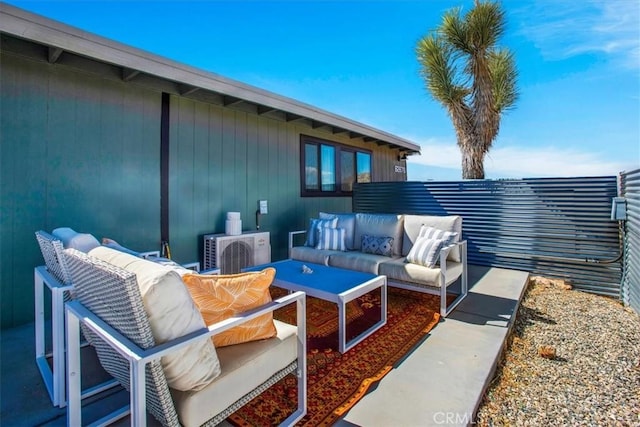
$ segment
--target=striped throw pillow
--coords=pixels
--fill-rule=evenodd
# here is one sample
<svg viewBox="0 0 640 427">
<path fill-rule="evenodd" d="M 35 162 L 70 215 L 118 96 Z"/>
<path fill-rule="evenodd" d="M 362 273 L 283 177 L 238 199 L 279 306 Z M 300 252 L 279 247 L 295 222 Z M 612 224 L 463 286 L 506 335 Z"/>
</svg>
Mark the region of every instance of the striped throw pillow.
<svg viewBox="0 0 640 427">
<path fill-rule="evenodd" d="M 312 247 L 316 247 L 320 229 L 325 228 L 337 228 L 338 217 L 330 219 L 318 219 L 314 218 L 310 219 L 310 224 L 309 228 L 307 232 L 307 239 L 304 246 Z"/>
<path fill-rule="evenodd" d="M 431 268 L 433 268 L 438 260 L 440 252 L 446 241 L 442 239 L 433 239 L 426 237 L 419 237 L 416 241 L 407 255 L 406 260 L 410 263 L 421 265 Z"/>
<path fill-rule="evenodd" d="M 445 241 L 444 246 L 448 246 L 458 241 L 458 233 L 456 232 L 446 231 L 432 227 L 424 225 L 422 225 L 419 233 L 418 238 L 422 237 L 426 237 L 432 239 L 441 239 Z"/>
<path fill-rule="evenodd" d="M 346 251 L 345 238 L 345 228 L 331 228 L 325 227 L 320 229 L 316 249 L 325 250 L 331 250 Z"/>
</svg>

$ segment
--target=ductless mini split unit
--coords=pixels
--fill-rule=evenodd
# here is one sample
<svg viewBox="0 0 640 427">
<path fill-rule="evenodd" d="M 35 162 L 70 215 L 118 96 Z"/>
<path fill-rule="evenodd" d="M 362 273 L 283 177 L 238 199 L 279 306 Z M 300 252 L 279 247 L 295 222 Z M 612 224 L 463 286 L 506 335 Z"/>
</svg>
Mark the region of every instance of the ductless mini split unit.
<svg viewBox="0 0 640 427">
<path fill-rule="evenodd" d="M 240 235 L 216 234 L 210 234 L 204 235 L 203 254 L 203 265 L 205 270 L 219 268 L 222 274 L 233 274 L 241 272 L 243 268 L 272 262 L 271 261 L 271 255 L 270 236 L 269 232 L 246 232 Z"/>
</svg>

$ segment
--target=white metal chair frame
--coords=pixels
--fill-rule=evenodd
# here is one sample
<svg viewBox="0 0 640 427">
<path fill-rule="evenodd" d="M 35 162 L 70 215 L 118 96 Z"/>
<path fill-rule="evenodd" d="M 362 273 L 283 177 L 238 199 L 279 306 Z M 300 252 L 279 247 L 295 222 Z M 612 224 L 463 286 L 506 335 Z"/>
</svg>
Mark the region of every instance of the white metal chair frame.
<svg viewBox="0 0 640 427">
<path fill-rule="evenodd" d="M 412 290 L 420 292 L 438 295 L 440 296 L 440 313 L 442 317 L 447 317 L 462 301 L 468 295 L 468 278 L 467 255 L 467 241 L 464 240 L 445 247 L 441 251 L 439 255 L 440 265 L 439 284 L 439 288 L 431 288 L 423 287 L 406 282 L 401 282 L 389 280 L 388 284 L 395 287 Z M 447 288 L 458 280 L 457 278 L 449 283 L 446 282 L 446 262 L 449 252 L 456 246 L 460 248 L 460 254 L 463 271 L 460 276 L 460 294 L 447 306 Z"/>
<path fill-rule="evenodd" d="M 105 425 L 131 414 L 131 426 L 146 426 L 148 391 L 152 392 L 152 396 L 162 396 L 164 390 L 148 389 L 148 387 L 166 387 L 164 379 L 159 382 L 149 375 L 153 364 L 158 364 L 161 357 L 195 342 L 199 340 L 208 339 L 212 336 L 289 304 L 296 303 L 297 313 L 297 360 L 271 378 L 256 390 L 248 391 L 247 395 L 210 421 L 217 424 L 260 392 L 295 368 L 298 381 L 298 408 L 281 425 L 293 425 L 306 415 L 307 405 L 306 348 L 306 300 L 304 292 L 295 292 L 252 310 L 240 314 L 161 345 L 154 345 L 146 349 L 142 348 L 99 317 L 80 302 L 81 298 L 66 303 L 67 341 L 67 378 L 68 390 L 67 425 L 73 426 L 82 425 L 80 334 L 80 327 L 90 330 L 93 336 L 91 343 L 97 338 L 128 363 L 128 383 L 130 395 L 130 404 L 95 422 L 96 425 Z M 76 260 L 70 260 L 74 263 L 73 274 L 87 274 L 77 269 Z M 146 317 L 135 322 L 146 322 Z M 170 408 L 170 413 L 176 413 Z M 139 294 L 133 298 L 140 298 Z"/>
<path fill-rule="evenodd" d="M 36 231 L 36 236 L 46 265 L 34 267 L 35 335 L 35 359 L 53 406 L 66 407 L 65 342 L 65 333 L 64 302 L 69 299 L 73 289 L 69 272 L 64 261 L 62 254 L 63 247 L 62 242 L 44 231 Z M 45 317 L 45 288 L 51 292 L 51 352 L 47 352 L 46 348 Z M 89 397 L 117 385 L 116 380 L 111 380 L 84 391 L 82 398 Z M 51 356 L 51 367 L 47 361 Z"/>
<path fill-rule="evenodd" d="M 69 299 L 73 288 L 70 275 L 63 256 L 63 245 L 61 241 L 47 232 L 41 230 L 34 232 L 46 264 L 34 268 L 35 333 L 35 360 L 44 382 L 52 404 L 61 408 L 66 406 L 65 343 L 65 331 L 64 302 Z M 46 344 L 45 288 L 51 293 L 51 351 L 47 353 Z M 84 391 L 83 398 L 89 397 L 117 385 L 117 381 L 113 380 Z M 139 253 L 141 257 L 146 258 L 154 256 L 159 257 L 161 252 L 156 250 Z M 200 266 L 197 262 L 182 265 L 199 273 Z M 47 358 L 51 358 L 51 367 L 49 363 Z"/>
</svg>

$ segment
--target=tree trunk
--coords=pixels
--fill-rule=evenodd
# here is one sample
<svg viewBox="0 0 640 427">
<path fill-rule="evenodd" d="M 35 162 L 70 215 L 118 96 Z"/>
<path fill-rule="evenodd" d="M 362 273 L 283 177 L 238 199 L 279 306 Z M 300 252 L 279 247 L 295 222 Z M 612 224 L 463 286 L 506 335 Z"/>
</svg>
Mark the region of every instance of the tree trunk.
<svg viewBox="0 0 640 427">
<path fill-rule="evenodd" d="M 475 147 L 471 144 L 467 144 L 466 146 L 460 147 L 462 158 L 462 179 L 484 179 L 485 176 L 483 163 L 485 154 L 480 147 Z"/>
</svg>

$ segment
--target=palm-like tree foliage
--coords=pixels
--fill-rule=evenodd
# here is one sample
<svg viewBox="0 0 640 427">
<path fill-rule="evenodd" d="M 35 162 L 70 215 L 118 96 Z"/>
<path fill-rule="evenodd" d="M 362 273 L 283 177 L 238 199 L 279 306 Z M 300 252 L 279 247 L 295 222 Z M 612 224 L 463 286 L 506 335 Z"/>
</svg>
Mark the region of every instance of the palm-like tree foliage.
<svg viewBox="0 0 640 427">
<path fill-rule="evenodd" d="M 463 16 L 461 8 L 455 8 L 445 13 L 441 25 L 419 41 L 416 50 L 428 91 L 439 102 L 444 106 L 452 120 L 462 156 L 463 179 L 484 179 L 484 159 L 498 133 L 501 115 L 505 111 L 513 107 L 518 97 L 516 84 L 517 72 L 513 55 L 509 50 L 497 47 L 497 43 L 505 31 L 505 14 L 498 3 L 476 1 L 473 8 Z"/>
</svg>

